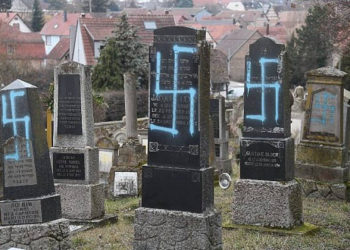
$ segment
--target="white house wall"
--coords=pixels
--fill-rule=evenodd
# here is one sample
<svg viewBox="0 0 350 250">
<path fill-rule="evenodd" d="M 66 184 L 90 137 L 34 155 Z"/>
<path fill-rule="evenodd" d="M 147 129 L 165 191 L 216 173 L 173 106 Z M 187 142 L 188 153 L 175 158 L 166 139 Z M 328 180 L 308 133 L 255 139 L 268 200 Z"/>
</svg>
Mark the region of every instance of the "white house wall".
<svg viewBox="0 0 350 250">
<path fill-rule="evenodd" d="M 45 43 L 45 52 L 47 56 L 51 51 L 57 44 L 60 40 L 60 36 L 53 36 L 43 35 L 42 37 Z M 47 41 L 48 37 L 51 37 L 51 42 L 49 46 L 47 43 Z"/>
<path fill-rule="evenodd" d="M 27 25 L 19 18 L 18 17 L 16 21 L 16 17 L 12 19 L 9 24 L 11 26 L 15 25 L 13 24 L 18 24 L 19 26 L 19 30 L 22 32 L 26 33 L 30 33 L 31 31 Z"/>
<path fill-rule="evenodd" d="M 84 48 L 82 36 L 80 23 L 78 22 L 76 34 L 75 39 L 73 54 L 73 58 L 72 56 L 74 62 L 77 62 L 84 65 L 87 65 Z"/>
</svg>

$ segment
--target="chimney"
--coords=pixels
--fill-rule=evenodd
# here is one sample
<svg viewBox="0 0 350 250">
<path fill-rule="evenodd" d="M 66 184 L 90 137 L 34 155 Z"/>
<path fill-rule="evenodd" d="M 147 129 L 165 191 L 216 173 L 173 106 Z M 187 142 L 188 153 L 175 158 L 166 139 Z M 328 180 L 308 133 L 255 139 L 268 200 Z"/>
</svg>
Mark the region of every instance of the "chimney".
<svg viewBox="0 0 350 250">
<path fill-rule="evenodd" d="M 165 15 L 168 15 L 169 14 L 169 10 L 165 10 Z"/>
<path fill-rule="evenodd" d="M 67 10 L 64 10 L 64 22 L 67 22 Z"/>
<path fill-rule="evenodd" d="M 269 23 L 267 23 L 266 30 L 266 34 L 268 37 L 269 33 Z"/>
<path fill-rule="evenodd" d="M 8 19 L 9 16 L 9 12 L 7 10 L 6 15 Z"/>
</svg>

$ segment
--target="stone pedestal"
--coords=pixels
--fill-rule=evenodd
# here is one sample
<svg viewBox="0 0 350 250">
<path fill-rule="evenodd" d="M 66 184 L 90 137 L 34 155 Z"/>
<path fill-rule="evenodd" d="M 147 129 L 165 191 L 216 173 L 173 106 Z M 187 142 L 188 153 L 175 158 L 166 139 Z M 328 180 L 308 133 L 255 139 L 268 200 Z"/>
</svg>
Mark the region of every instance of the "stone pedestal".
<svg viewBox="0 0 350 250">
<path fill-rule="evenodd" d="M 213 210 L 206 213 L 193 213 L 160 209 L 142 208 L 135 209 L 135 223 L 134 225 L 135 235 L 133 247 L 134 250 L 149 249 L 163 249 L 190 250 L 194 249 L 213 250 L 218 250 L 223 248 L 222 239 L 221 218 L 221 214 Z"/>
<path fill-rule="evenodd" d="M 247 225 L 255 225 L 271 227 L 290 228 L 303 224 L 301 188 L 295 180 L 286 182 L 240 179 L 234 184 L 233 218 L 233 223 Z"/>
<path fill-rule="evenodd" d="M 118 158 L 117 163 L 118 167 L 136 167 L 141 165 L 146 162 L 147 158 L 144 146 L 140 144 L 137 140 L 129 140 L 119 148 L 118 154 Z"/>
<path fill-rule="evenodd" d="M 62 214 L 63 218 L 78 220 L 89 220 L 102 217 L 105 213 L 104 206 L 104 199 L 105 197 L 103 184 L 76 184 L 56 183 L 55 186 L 57 193 L 61 194 Z"/>
<path fill-rule="evenodd" d="M 40 249 L 65 250 L 71 249 L 69 238 L 69 224 L 68 220 L 64 219 L 58 219 L 50 222 L 39 224 L 16 225 L 8 226 L 0 226 L 0 249 L 8 249 L 12 247 L 23 249 Z"/>
<path fill-rule="evenodd" d="M 125 104 L 126 126 L 126 132 L 127 138 L 137 138 L 137 106 L 136 87 L 137 77 L 133 74 L 128 72 L 123 75 L 124 79 L 124 86 Z"/>
<path fill-rule="evenodd" d="M 296 165 L 295 172 L 296 177 L 301 179 L 302 188 L 305 196 L 319 197 L 333 199 L 338 199 L 350 201 L 349 171 L 348 156 L 349 139 L 347 134 L 350 124 L 348 119 L 343 117 L 347 115 L 347 107 L 344 108 L 344 78 L 346 73 L 330 67 L 324 67 L 307 72 L 307 82 L 308 96 L 304 120 L 302 140 L 297 147 Z"/>
</svg>

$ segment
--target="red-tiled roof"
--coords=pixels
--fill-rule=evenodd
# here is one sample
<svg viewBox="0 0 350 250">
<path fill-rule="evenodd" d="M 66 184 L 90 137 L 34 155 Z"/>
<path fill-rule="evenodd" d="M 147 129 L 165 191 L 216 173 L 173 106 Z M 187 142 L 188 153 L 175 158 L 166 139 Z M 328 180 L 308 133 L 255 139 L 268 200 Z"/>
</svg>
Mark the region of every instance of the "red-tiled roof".
<svg viewBox="0 0 350 250">
<path fill-rule="evenodd" d="M 63 58 L 69 51 L 70 47 L 70 39 L 68 38 L 61 38 L 59 42 L 51 51 L 47 58 L 50 59 L 59 60 Z"/>
<path fill-rule="evenodd" d="M 82 26 L 87 28 L 87 31 L 93 40 L 98 41 L 106 40 L 106 38 L 110 37 L 119 19 L 117 18 L 79 18 L 80 22 Z"/>
<path fill-rule="evenodd" d="M 67 13 L 67 21 L 64 21 L 64 13 L 59 13 L 55 15 L 50 19 L 50 20 L 46 22 L 40 33 L 43 35 L 48 35 L 65 36 L 69 36 L 69 31 L 71 25 L 75 26 L 79 17 L 81 17 L 81 13 Z M 85 19 L 92 17 L 88 14 L 87 13 Z"/>
<path fill-rule="evenodd" d="M 156 28 L 161 28 L 169 26 L 175 26 L 175 24 L 174 19 L 172 15 L 140 15 L 136 16 L 128 16 L 128 20 L 130 23 L 138 28 L 137 33 L 137 34 L 140 38 L 140 41 L 145 44 L 150 45 L 153 43 L 153 30 L 146 29 L 145 26 L 144 22 L 150 22 L 154 21 L 156 25 Z"/>
<path fill-rule="evenodd" d="M 182 25 L 196 29 L 201 29 L 204 27 L 209 33 L 213 39 L 217 42 L 221 40 L 224 36 L 239 28 L 239 27 L 236 26 L 232 24 L 210 24 L 190 23 L 184 23 Z"/>
<path fill-rule="evenodd" d="M 86 59 L 86 63 L 89 65 L 94 65 L 96 61 L 94 55 L 94 46 L 93 41 L 103 41 L 112 36 L 113 32 L 115 29 L 117 23 L 121 19 L 117 18 L 80 18 L 79 20 L 81 25 L 82 35 Z M 128 18 L 129 23 L 137 27 L 137 34 L 140 38 L 140 42 L 149 45 L 153 43 L 153 30 L 147 30 L 144 25 L 144 21 L 154 21 L 157 28 L 160 28 L 168 26 L 176 26 L 172 15 L 129 15 Z"/>
<path fill-rule="evenodd" d="M 226 5 L 232 1 L 233 0 L 193 0 L 193 5 L 196 6 L 202 6 L 216 4 Z"/>
<path fill-rule="evenodd" d="M 286 43 L 288 39 L 288 36 L 286 28 L 283 26 L 270 26 L 269 29 L 269 34 L 266 33 L 266 27 L 258 27 L 253 29 L 257 29 L 263 36 L 266 36 L 271 37 L 275 39 L 279 42 L 282 43 Z"/>
<path fill-rule="evenodd" d="M 0 54 L 7 54 L 8 45 L 14 47 L 14 53 L 11 58 L 18 59 L 45 59 L 45 45 L 40 33 L 24 33 L 19 31 L 18 28 L 10 26 L 0 22 Z"/>
<path fill-rule="evenodd" d="M 1 21 L 8 24 L 17 14 L 18 13 L 6 13 L 2 12 L 1 14 L 0 12 L 0 21 Z"/>
<path fill-rule="evenodd" d="M 87 65 L 94 65 L 96 61 L 94 55 L 94 46 L 93 41 L 89 34 L 88 33 L 86 25 L 81 27 L 82 37 L 83 43 L 86 60 Z"/>
</svg>

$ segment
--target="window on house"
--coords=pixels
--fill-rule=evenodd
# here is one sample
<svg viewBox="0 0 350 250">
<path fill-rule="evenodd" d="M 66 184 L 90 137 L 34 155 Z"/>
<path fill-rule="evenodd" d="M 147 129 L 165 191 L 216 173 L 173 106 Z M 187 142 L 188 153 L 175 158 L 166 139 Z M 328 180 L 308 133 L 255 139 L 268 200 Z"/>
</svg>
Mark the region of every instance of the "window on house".
<svg viewBox="0 0 350 250">
<path fill-rule="evenodd" d="M 153 21 L 145 21 L 144 23 L 145 29 L 152 30 L 157 29 L 156 23 Z"/>
<path fill-rule="evenodd" d="M 52 37 L 50 36 L 46 36 L 46 44 L 47 46 L 51 46 L 52 44 Z"/>
<path fill-rule="evenodd" d="M 13 45 L 7 45 L 7 54 L 10 55 L 14 55 L 15 51 L 15 46 Z"/>
</svg>

